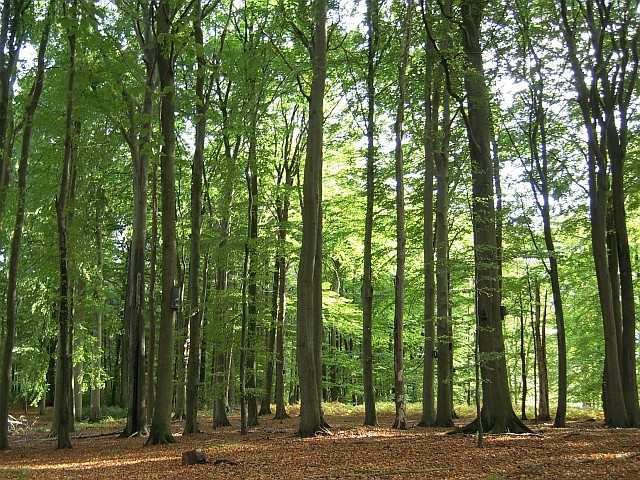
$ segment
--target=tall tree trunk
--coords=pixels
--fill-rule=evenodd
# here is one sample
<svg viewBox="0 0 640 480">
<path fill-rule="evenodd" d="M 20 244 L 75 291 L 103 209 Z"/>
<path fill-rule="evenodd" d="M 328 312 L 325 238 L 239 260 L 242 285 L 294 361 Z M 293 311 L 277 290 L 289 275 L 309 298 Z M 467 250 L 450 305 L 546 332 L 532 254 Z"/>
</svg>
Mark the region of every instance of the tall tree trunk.
<svg viewBox="0 0 640 480">
<path fill-rule="evenodd" d="M 278 270 L 276 334 L 275 341 L 275 364 L 276 374 L 275 397 L 276 408 L 275 419 L 282 419 L 289 418 L 285 404 L 285 366 L 284 335 L 287 303 L 286 290 L 287 265 L 286 250 L 290 204 L 290 191 L 293 186 L 295 177 L 299 171 L 301 151 L 300 135 L 296 138 L 294 134 L 298 118 L 298 110 L 295 106 L 290 118 L 284 117 L 285 125 L 285 140 L 281 155 L 282 161 L 277 167 L 277 185 L 285 187 L 278 190 L 279 194 L 276 199 L 276 211 L 278 223 L 278 236 L 277 257 L 276 261 Z"/>
<path fill-rule="evenodd" d="M 168 0 L 161 0 L 157 11 L 156 56 L 161 88 L 163 93 L 161 104 L 161 127 L 163 142 L 161 153 L 162 215 L 162 298 L 160 332 L 158 354 L 158 364 L 157 387 L 155 408 L 147 445 L 172 443 L 175 441 L 171 429 L 171 415 L 173 379 L 174 325 L 176 313 L 172 299 L 175 290 L 180 288 L 177 284 L 177 260 L 175 202 L 175 181 L 174 164 L 176 135 L 175 131 L 174 82 L 174 59 L 170 56 L 172 51 L 171 32 L 171 20 L 173 16 L 173 8 Z"/>
<path fill-rule="evenodd" d="M 302 216 L 303 226 L 301 251 L 297 283 L 298 287 L 297 310 L 297 350 L 300 391 L 300 421 L 298 434 L 303 437 L 310 437 L 325 428 L 322 410 L 322 399 L 318 380 L 321 376 L 322 365 L 317 353 L 322 344 L 322 336 L 317 334 L 322 331 L 322 291 L 318 292 L 318 279 L 322 276 L 321 247 L 322 223 L 321 216 L 323 145 L 323 112 L 327 58 L 327 34 L 326 30 L 327 10 L 327 0 L 315 0 L 313 4 L 314 22 L 314 33 L 312 42 L 307 43 L 313 71 L 311 93 L 308 98 L 309 108 L 307 151 L 304 175 Z"/>
<path fill-rule="evenodd" d="M 100 189 L 95 207 L 95 227 L 96 257 L 96 264 L 98 272 L 93 294 L 96 305 L 100 304 L 103 293 L 104 248 L 103 243 L 102 218 L 101 213 L 104 206 L 104 192 Z M 95 375 L 102 371 L 102 311 L 98 307 L 94 313 L 93 328 L 93 345 L 92 349 L 93 361 L 92 367 Z M 102 418 L 102 405 L 101 396 L 104 389 L 95 380 L 91 387 L 89 422 L 99 422 Z"/>
<path fill-rule="evenodd" d="M 546 321 L 543 317 L 540 288 L 540 282 L 536 279 L 535 288 L 535 322 L 534 326 L 536 355 L 538 370 L 538 380 L 539 402 L 537 421 L 546 421 L 550 420 L 548 382 L 548 374 L 546 352 L 546 335 L 545 330 Z M 544 314 L 546 317 L 546 303 L 544 309 Z"/>
<path fill-rule="evenodd" d="M 423 298 L 424 348 L 423 371 L 422 415 L 419 426 L 432 427 L 435 421 L 434 397 L 435 359 L 435 291 L 436 287 L 434 272 L 434 202 L 435 148 L 439 107 L 439 85 L 434 85 L 432 68 L 426 68 L 425 75 L 425 115 L 423 139 L 425 162 L 423 173 L 423 266 L 424 285 Z M 432 42 L 428 41 L 425 47 L 426 62 L 429 62 L 433 47 Z"/>
<path fill-rule="evenodd" d="M 256 105 L 251 117 L 251 131 L 249 141 L 248 164 L 245 173 L 248 195 L 248 236 L 247 240 L 248 258 L 248 275 L 245 279 L 248 289 L 247 307 L 248 319 L 248 328 L 246 365 L 248 373 L 246 387 L 250 390 L 247 396 L 248 420 L 248 427 L 258 426 L 259 421 L 258 417 L 257 398 L 255 392 L 257 387 L 256 364 L 257 317 L 258 313 L 257 302 L 257 272 L 256 243 L 258 235 L 258 185 L 257 162 L 257 127 L 258 105 Z"/>
<path fill-rule="evenodd" d="M 442 125 L 442 133 L 437 132 L 436 138 L 440 138 L 435 153 L 435 161 L 437 185 L 436 196 L 436 228 L 435 245 L 436 249 L 437 331 L 438 380 L 437 413 L 435 424 L 444 427 L 453 426 L 453 342 L 451 318 L 451 308 L 449 299 L 449 165 L 450 115 L 450 99 L 448 93 L 444 92 L 442 102 L 443 106 Z M 434 120 L 437 105 L 440 101 L 437 97 L 434 101 Z M 440 82 L 436 82 L 436 88 L 440 89 Z"/>
<path fill-rule="evenodd" d="M 507 376 L 501 313 L 501 294 L 499 278 L 499 265 L 493 185 L 494 172 L 491 148 L 491 121 L 480 41 L 481 35 L 481 23 L 486 2 L 482 0 L 466 0 L 461 6 L 462 21 L 460 25 L 460 32 L 467 65 L 464 76 L 464 83 L 467 96 L 467 109 L 464 115 L 470 150 L 473 186 L 472 191 L 472 213 L 473 217 L 476 278 L 476 314 L 479 324 L 478 335 L 480 368 L 483 382 L 482 389 L 483 403 L 480 417 L 466 427 L 462 431 L 477 431 L 480 419 L 482 430 L 491 433 L 511 432 L 518 433 L 531 431 L 515 416 L 511 402 Z"/>
<path fill-rule="evenodd" d="M 157 189 L 158 163 L 154 162 L 153 166 L 152 181 L 152 197 L 151 201 L 152 207 L 152 217 L 150 255 L 149 292 L 149 330 L 147 356 L 147 424 L 151 423 L 153 416 L 155 400 L 154 379 L 154 374 L 156 335 L 156 307 L 155 298 L 157 255 L 158 233 L 158 212 Z"/>
<path fill-rule="evenodd" d="M 22 235 L 24 230 L 27 188 L 27 172 L 33 126 L 33 121 L 43 88 L 45 71 L 45 55 L 49 39 L 50 30 L 55 7 L 55 0 L 50 0 L 48 7 L 43 30 L 38 49 L 36 75 L 30 93 L 30 99 L 24 114 L 24 129 L 18 169 L 18 184 L 16 216 L 10 248 L 9 267 L 7 290 L 6 331 L 0 373 L 0 450 L 9 449 L 8 430 L 9 398 L 10 394 L 12 361 L 12 356 L 16 327 L 17 285 Z"/>
<path fill-rule="evenodd" d="M 193 434 L 199 431 L 197 422 L 198 404 L 198 390 L 200 367 L 200 335 L 202 315 L 201 311 L 199 279 L 200 275 L 200 243 L 204 160 L 204 151 L 207 121 L 206 117 L 208 101 L 205 92 L 205 73 L 206 61 L 203 48 L 204 42 L 202 27 L 202 1 L 198 0 L 195 4 L 194 34 L 196 45 L 198 67 L 196 81 L 196 123 L 195 146 L 193 161 L 191 189 L 191 204 L 190 219 L 191 227 L 189 275 L 189 298 L 190 302 L 189 349 L 186 396 L 186 418 L 184 434 Z"/>
<path fill-rule="evenodd" d="M 75 129 L 73 120 L 74 110 L 74 90 L 76 70 L 76 38 L 75 33 L 68 33 L 69 51 L 69 70 L 67 86 L 66 117 L 64 151 L 59 195 L 56 202 L 60 283 L 58 312 L 59 316 L 58 351 L 58 373 L 56 377 L 55 414 L 57 421 L 56 429 L 58 450 L 71 448 L 70 434 L 71 426 L 70 410 L 71 374 L 69 308 L 69 277 L 67 251 L 67 201 L 69 197 L 72 155 Z M 77 0 L 68 7 L 64 4 L 70 11 L 65 13 L 73 23 L 77 22 Z"/>
<path fill-rule="evenodd" d="M 396 120 L 394 125 L 395 139 L 395 148 L 394 152 L 395 164 L 396 196 L 396 257 L 394 331 L 394 378 L 395 400 L 395 417 L 392 428 L 407 429 L 407 419 L 405 389 L 403 330 L 404 316 L 405 274 L 406 251 L 405 211 L 403 136 L 404 126 L 406 74 L 410 44 L 411 20 L 414 13 L 412 0 L 407 0 L 403 10 L 401 53 L 398 65 L 398 82 Z"/>
<path fill-rule="evenodd" d="M 152 26 L 154 12 L 152 5 L 144 4 L 142 14 L 143 18 L 142 29 L 139 33 L 144 49 L 144 62 L 146 66 L 146 88 L 141 108 L 137 109 L 133 98 L 127 90 L 123 90 L 123 97 L 127 106 L 128 120 L 127 128 L 122 127 L 121 131 L 129 147 L 133 166 L 133 231 L 131 245 L 131 262 L 126 311 L 128 328 L 127 359 L 128 370 L 126 374 L 129 381 L 122 385 L 127 387 L 127 423 L 122 433 L 123 437 L 147 434 L 147 391 L 148 369 L 146 364 L 145 321 L 145 302 L 146 244 L 148 185 L 152 132 L 153 96 L 157 86 Z M 138 114 L 144 120 L 138 129 Z"/>
<path fill-rule="evenodd" d="M 265 356 L 264 383 L 263 382 L 264 393 L 261 399 L 260 408 L 258 415 L 264 415 L 271 414 L 271 401 L 273 397 L 273 386 L 274 372 L 275 350 L 276 326 L 277 319 L 278 299 L 279 271 L 278 263 L 276 259 L 274 270 L 271 297 L 272 301 L 270 321 L 265 333 Z"/>
<path fill-rule="evenodd" d="M 620 68 L 609 68 L 605 59 L 610 56 L 603 51 L 611 34 L 616 35 L 612 41 L 618 44 L 617 26 L 610 24 L 611 15 L 603 16 L 597 13 L 602 6 L 590 0 L 576 12 L 583 16 L 591 41 L 588 47 L 595 50 L 588 55 L 591 61 L 586 67 L 578 57 L 578 39 L 566 0 L 560 1 L 561 26 L 572 70 L 577 99 L 587 136 L 588 152 L 587 156 L 591 221 L 591 240 L 605 340 L 605 377 L 603 382 L 605 415 L 608 426 L 624 428 L 631 426 L 630 418 L 634 418 L 637 411 L 637 387 L 635 387 L 635 405 L 626 397 L 622 379 L 621 356 L 615 318 L 615 301 L 612 287 L 606 243 L 607 229 L 607 212 L 610 195 L 607 161 L 611 160 L 613 173 L 616 154 L 611 148 L 618 138 L 610 128 L 616 129 L 614 123 L 621 122 L 623 130 L 626 124 L 629 93 L 624 87 L 625 79 L 619 87 L 614 79 L 615 88 L 611 88 L 611 81 L 607 76 L 611 70 L 616 75 L 621 73 L 623 78 L 626 71 L 626 63 Z M 633 8 L 622 15 L 628 20 L 634 17 L 637 11 Z M 621 34 L 626 35 L 626 23 L 622 21 Z M 616 222 L 616 234 L 625 230 Z M 637 69 L 637 64 L 630 73 L 635 80 Z M 631 416 L 627 410 L 628 403 L 632 408 Z M 632 371 L 635 377 L 635 364 Z"/>
<path fill-rule="evenodd" d="M 363 317 L 362 354 L 363 368 L 363 387 L 365 410 L 365 416 L 364 425 L 374 426 L 378 424 L 375 402 L 373 367 L 373 336 L 372 332 L 373 316 L 372 248 L 374 207 L 375 197 L 375 109 L 376 91 L 375 86 L 376 60 L 378 56 L 379 34 L 379 0 L 367 0 L 367 39 L 368 45 L 367 78 L 367 151 L 366 178 L 367 206 L 366 206 L 364 248 L 363 256 L 364 268 L 362 289 Z"/>
</svg>

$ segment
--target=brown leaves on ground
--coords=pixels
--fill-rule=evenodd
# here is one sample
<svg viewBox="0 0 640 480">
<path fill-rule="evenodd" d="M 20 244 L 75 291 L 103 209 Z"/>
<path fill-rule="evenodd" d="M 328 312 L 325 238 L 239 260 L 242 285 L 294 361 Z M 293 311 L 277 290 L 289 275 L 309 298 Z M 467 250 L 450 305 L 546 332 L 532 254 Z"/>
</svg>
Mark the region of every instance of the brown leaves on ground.
<svg viewBox="0 0 640 480">
<path fill-rule="evenodd" d="M 234 426 L 213 430 L 210 418 L 200 418 L 202 434 L 181 436 L 183 422 L 174 423 L 175 445 L 145 447 L 145 438 L 122 439 L 112 434 L 123 426 L 82 428 L 79 438 L 72 438 L 73 450 L 55 450 L 56 442 L 45 438 L 45 433 L 12 435 L 12 450 L 0 453 L 0 478 L 20 479 L 117 478 L 146 479 L 158 478 L 275 479 L 349 479 L 353 478 L 382 479 L 468 479 L 557 478 L 640 479 L 640 431 L 636 429 L 616 430 L 601 428 L 600 424 L 586 422 L 571 424 L 566 430 L 530 425 L 539 435 L 494 435 L 486 437 L 483 449 L 477 449 L 475 436 L 445 435 L 447 430 L 414 427 L 404 431 L 390 429 L 393 418 L 384 416 L 380 418 L 380 428 L 362 427 L 362 415 L 328 416 L 333 435 L 302 439 L 295 436 L 299 419 L 274 420 L 271 416 L 261 418 L 259 427 L 252 429 L 248 435 L 239 435 L 239 419 L 231 417 Z M 209 463 L 181 466 L 182 451 L 202 448 Z"/>
</svg>

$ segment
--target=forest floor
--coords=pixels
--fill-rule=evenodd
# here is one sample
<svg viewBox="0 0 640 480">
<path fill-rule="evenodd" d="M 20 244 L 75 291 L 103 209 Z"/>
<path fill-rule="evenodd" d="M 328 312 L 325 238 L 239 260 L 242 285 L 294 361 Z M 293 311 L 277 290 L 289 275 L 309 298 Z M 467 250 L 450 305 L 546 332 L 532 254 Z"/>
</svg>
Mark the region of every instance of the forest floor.
<svg viewBox="0 0 640 480">
<path fill-rule="evenodd" d="M 261 417 L 260 424 L 245 435 L 239 434 L 239 417 L 231 416 L 232 427 L 212 429 L 210 417 L 200 416 L 201 434 L 182 436 L 184 422 L 173 422 L 176 443 L 162 446 L 145 446 L 146 437 L 121 438 L 117 435 L 124 426 L 122 422 L 110 422 L 98 426 L 81 423 L 72 439 L 73 449 L 56 450 L 56 441 L 47 438 L 48 424 L 38 417 L 28 416 L 30 427 L 15 432 L 10 436 L 11 450 L 0 452 L 0 479 L 93 479 L 97 478 L 158 479 L 176 478 L 239 479 L 502 479 L 529 478 L 560 479 L 640 479 L 640 429 L 604 429 L 599 419 L 581 419 L 568 422 L 567 428 L 555 429 L 549 424 L 528 423 L 535 435 L 487 435 L 484 440 L 484 449 L 477 448 L 477 436 L 445 434 L 451 429 L 422 428 L 415 426 L 403 431 L 391 429 L 393 415 L 379 414 L 379 427 L 363 427 L 363 414 L 351 413 L 326 415 L 331 427 L 331 435 L 303 439 L 295 436 L 299 419 L 294 417 L 282 421 L 273 419 L 272 415 Z M 182 466 L 182 452 L 201 448 L 210 463 Z M 417 424 L 420 415 L 411 415 L 410 425 Z M 455 423 L 461 427 L 467 420 L 461 419 Z"/>
</svg>

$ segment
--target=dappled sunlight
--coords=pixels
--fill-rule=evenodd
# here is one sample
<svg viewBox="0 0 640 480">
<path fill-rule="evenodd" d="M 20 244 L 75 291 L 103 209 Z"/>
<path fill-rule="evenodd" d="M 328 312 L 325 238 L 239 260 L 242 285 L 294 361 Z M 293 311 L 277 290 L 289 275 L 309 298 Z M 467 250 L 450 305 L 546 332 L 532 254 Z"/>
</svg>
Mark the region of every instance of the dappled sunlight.
<svg viewBox="0 0 640 480">
<path fill-rule="evenodd" d="M 133 459 L 113 458 L 106 460 L 98 460 L 79 462 L 57 463 L 30 466 L 28 470 L 41 471 L 63 471 L 67 472 L 72 471 L 93 470 L 97 468 L 113 468 L 148 463 L 154 463 L 166 461 L 175 461 L 175 455 L 168 455 L 164 456 L 151 458 L 142 456 Z"/>
</svg>

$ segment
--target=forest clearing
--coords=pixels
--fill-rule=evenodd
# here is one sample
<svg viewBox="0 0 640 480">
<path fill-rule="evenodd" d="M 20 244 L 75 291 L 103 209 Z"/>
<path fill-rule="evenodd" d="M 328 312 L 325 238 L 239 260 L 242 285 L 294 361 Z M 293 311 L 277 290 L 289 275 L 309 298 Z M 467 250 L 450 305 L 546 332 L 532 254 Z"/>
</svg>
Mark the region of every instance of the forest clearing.
<svg viewBox="0 0 640 480">
<path fill-rule="evenodd" d="M 201 417 L 199 434 L 183 436 L 184 422 L 173 422 L 174 444 L 161 446 L 145 446 L 146 437 L 118 438 L 124 423 L 111 422 L 100 427 L 82 423 L 72 441 L 73 449 L 55 449 L 55 441 L 46 438 L 44 424 L 16 433 L 11 450 L 0 452 L 0 478 L 20 479 L 95 478 L 214 478 L 218 479 L 333 478 L 401 479 L 440 478 L 464 479 L 559 478 L 627 479 L 640 478 L 640 430 L 603 428 L 602 419 L 575 417 L 570 412 L 566 428 L 551 428 L 550 424 L 526 422 L 535 433 L 531 435 L 486 435 L 483 449 L 479 449 L 474 435 L 445 435 L 452 429 L 411 427 L 406 430 L 391 429 L 393 412 L 381 413 L 379 427 L 363 427 L 363 414 L 340 404 L 327 404 L 328 410 L 338 414 L 327 415 L 332 435 L 304 438 L 295 435 L 299 421 L 294 408 L 290 408 L 291 418 L 276 421 L 272 416 L 261 417 L 260 424 L 244 436 L 239 433 L 237 412 L 230 417 L 234 426 L 211 429 L 211 418 Z M 183 466 L 181 460 L 182 451 L 202 449 L 209 463 Z M 416 425 L 419 419 L 418 410 L 410 410 L 410 425 Z M 460 426 L 470 419 L 457 419 L 456 425 Z"/>
</svg>

